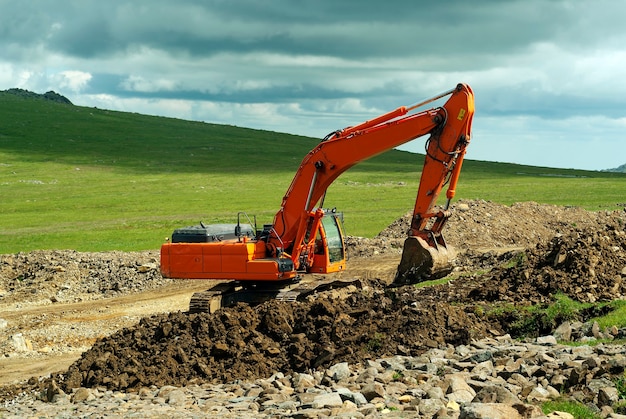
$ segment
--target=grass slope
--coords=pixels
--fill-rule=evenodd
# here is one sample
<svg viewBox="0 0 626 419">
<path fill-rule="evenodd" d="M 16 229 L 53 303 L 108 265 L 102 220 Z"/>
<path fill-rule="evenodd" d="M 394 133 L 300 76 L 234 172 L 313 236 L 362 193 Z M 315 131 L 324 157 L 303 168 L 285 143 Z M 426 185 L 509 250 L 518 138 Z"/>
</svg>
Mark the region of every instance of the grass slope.
<svg viewBox="0 0 626 419">
<path fill-rule="evenodd" d="M 197 223 L 234 222 L 238 210 L 256 216 L 259 224 L 271 221 L 302 159 L 320 140 L 286 134 L 68 105 L 0 92 L 0 253 L 12 253 L 37 249 L 73 249 L 83 251 L 157 249 L 174 228 Z M 564 170 L 466 160 L 457 191 L 457 198 L 482 199 L 508 204 L 528 200 L 557 204 L 582 206 L 592 210 L 613 209 L 624 201 L 626 175 L 619 173 Z M 337 207 L 345 212 L 346 228 L 350 235 L 372 236 L 413 207 L 423 155 L 392 150 L 356 166 L 340 177 L 329 189 L 324 205 Z"/>
</svg>

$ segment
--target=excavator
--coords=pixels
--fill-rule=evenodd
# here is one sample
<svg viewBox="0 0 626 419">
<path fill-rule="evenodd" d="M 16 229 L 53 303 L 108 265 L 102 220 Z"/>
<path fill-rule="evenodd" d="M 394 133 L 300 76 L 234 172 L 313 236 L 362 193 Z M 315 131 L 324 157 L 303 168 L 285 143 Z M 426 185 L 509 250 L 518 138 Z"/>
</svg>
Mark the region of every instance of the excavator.
<svg viewBox="0 0 626 419">
<path fill-rule="evenodd" d="M 450 203 L 454 196 L 466 149 L 469 143 L 474 110 L 474 93 L 467 84 L 460 83 L 452 89 L 410 106 L 403 106 L 360 124 L 332 132 L 305 156 L 284 196 L 272 223 L 257 227 L 256 219 L 243 212 L 237 213 L 237 223 L 227 224 L 197 225 L 176 229 L 161 247 L 160 262 L 162 276 L 170 278 L 216 280 L 216 284 L 206 291 L 195 293 L 190 302 L 189 312 L 212 312 L 239 302 L 256 303 L 272 298 L 287 301 L 294 301 L 319 290 L 341 285 L 329 275 L 306 275 L 338 273 L 346 269 L 346 250 L 344 240 L 343 213 L 324 207 L 324 199 L 328 188 L 341 174 L 358 163 L 422 136 L 429 135 L 425 147 L 425 158 L 410 225 L 392 287 L 443 277 L 451 272 L 453 252 L 444 239 L 442 231 L 451 214 Z M 419 111 L 426 105 L 448 96 L 443 106 Z M 437 199 L 447 183 L 446 202 L 442 208 L 437 206 Z"/>
</svg>

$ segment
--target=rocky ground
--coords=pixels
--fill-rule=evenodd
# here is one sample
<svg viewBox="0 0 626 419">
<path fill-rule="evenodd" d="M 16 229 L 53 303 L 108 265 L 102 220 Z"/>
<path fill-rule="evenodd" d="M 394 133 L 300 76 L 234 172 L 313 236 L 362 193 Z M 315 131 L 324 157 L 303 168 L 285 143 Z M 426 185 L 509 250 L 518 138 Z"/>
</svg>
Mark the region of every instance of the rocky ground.
<svg viewBox="0 0 626 419">
<path fill-rule="evenodd" d="M 0 416 L 15 417 L 32 416 L 87 417 L 105 409 L 113 416 L 135 416 L 201 417 L 209 415 L 232 417 L 540 417 L 536 404 L 549 399 L 572 398 L 593 407 L 601 416 L 615 415 L 620 405 L 620 384 L 626 365 L 626 346 L 609 342 L 626 334 L 617 327 L 601 330 L 588 319 L 598 312 L 582 313 L 578 319 L 538 317 L 510 307 L 545 306 L 561 294 L 583 303 L 621 299 L 626 293 L 626 211 L 618 205 L 615 211 L 591 212 L 580 209 L 525 203 L 505 206 L 483 201 L 458 201 L 446 230 L 446 239 L 458 252 L 453 280 L 437 286 L 390 288 L 409 218 L 399 219 L 373 239 L 349 237 L 349 268 L 339 276 L 360 280 L 348 288 L 324 292 L 295 303 L 271 301 L 254 307 L 241 305 L 212 314 L 190 314 L 184 311 L 191 292 L 207 287 L 203 283 L 165 280 L 158 274 L 158 256 L 155 252 L 86 254 L 68 251 L 40 252 L 0 256 L 0 366 L 3 371 Z M 555 344 L 557 339 L 587 342 L 602 338 L 604 343 L 580 348 Z M 20 368 L 24 364 L 39 365 L 39 369 Z"/>
</svg>

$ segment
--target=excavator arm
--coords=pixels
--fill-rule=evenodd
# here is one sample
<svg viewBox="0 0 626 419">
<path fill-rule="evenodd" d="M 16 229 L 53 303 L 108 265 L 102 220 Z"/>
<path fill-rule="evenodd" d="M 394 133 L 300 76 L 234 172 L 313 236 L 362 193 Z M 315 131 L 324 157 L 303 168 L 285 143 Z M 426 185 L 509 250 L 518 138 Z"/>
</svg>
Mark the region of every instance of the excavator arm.
<svg viewBox="0 0 626 419">
<path fill-rule="evenodd" d="M 446 273 L 449 253 L 441 232 L 449 216 L 448 203 L 442 211 L 435 211 L 435 204 L 442 189 L 448 182 L 447 199 L 453 198 L 466 147 L 469 143 L 474 107 L 474 98 L 471 87 L 460 83 L 455 88 L 415 105 L 399 108 L 369 121 L 331 133 L 306 155 L 294 177 L 271 224 L 265 225 L 261 231 L 243 212 L 238 215 L 237 224 L 198 225 L 176 229 L 169 240 L 161 246 L 161 272 L 164 277 L 212 280 L 228 280 L 229 293 L 217 288 L 195 295 L 190 306 L 200 311 L 211 308 L 216 299 L 223 305 L 226 298 L 230 301 L 256 301 L 271 295 L 279 295 L 285 300 L 312 290 L 299 281 L 302 272 L 325 274 L 345 269 L 345 249 L 340 213 L 322 209 L 325 194 L 329 186 L 343 173 L 355 164 L 419 137 L 429 135 L 426 145 L 426 155 L 410 227 L 395 283 L 400 284 L 417 281 Z M 449 96 L 443 106 L 419 111 L 425 104 Z M 295 281 L 301 283 L 296 290 L 287 290 L 284 285 Z M 240 218 L 246 218 L 249 223 L 242 223 Z M 234 289 L 242 286 L 246 292 Z"/>
<path fill-rule="evenodd" d="M 426 156 L 415 204 L 409 234 L 411 244 L 403 252 L 417 253 L 415 247 L 415 238 L 419 238 L 419 245 L 428 253 L 417 260 L 404 254 L 396 280 L 403 283 L 416 281 L 424 275 L 423 270 L 430 270 L 425 276 L 440 275 L 446 270 L 438 271 L 437 255 L 429 256 L 433 251 L 443 253 L 446 247 L 441 231 L 449 215 L 447 203 L 445 211 L 434 212 L 434 206 L 443 187 L 448 182 L 447 198 L 449 203 L 454 196 L 457 182 L 466 148 L 469 143 L 474 107 L 474 97 L 471 88 L 463 83 L 453 89 L 428 100 L 409 107 L 402 107 L 371 120 L 330 134 L 304 158 L 283 199 L 281 207 L 274 218 L 273 232 L 268 241 L 268 247 L 278 252 L 287 252 L 298 268 L 301 253 L 310 249 L 310 237 L 315 234 L 309 221 L 318 203 L 323 200 L 328 187 L 343 173 L 355 164 L 422 136 L 430 134 L 426 147 Z M 409 113 L 422 105 L 449 95 L 450 97 L 443 106 L 416 113 Z M 434 267 L 428 262 L 429 258 L 435 260 Z"/>
</svg>

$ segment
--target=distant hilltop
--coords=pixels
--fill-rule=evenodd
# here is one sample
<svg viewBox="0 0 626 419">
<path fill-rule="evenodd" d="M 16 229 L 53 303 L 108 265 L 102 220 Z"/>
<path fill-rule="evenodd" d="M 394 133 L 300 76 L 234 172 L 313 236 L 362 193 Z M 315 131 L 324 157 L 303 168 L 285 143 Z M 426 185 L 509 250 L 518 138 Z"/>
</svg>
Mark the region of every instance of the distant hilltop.
<svg viewBox="0 0 626 419">
<path fill-rule="evenodd" d="M 613 169 L 608 169 L 602 171 L 611 172 L 615 172 L 626 173 L 626 164 L 624 164 L 618 167 Z"/>
<path fill-rule="evenodd" d="M 7 90 L 1 91 L 11 94 L 27 98 L 32 98 L 48 100 L 55 102 L 73 105 L 69 99 L 64 96 L 53 91 L 49 91 L 43 94 L 36 93 L 26 90 L 18 88 L 12 88 Z"/>
<path fill-rule="evenodd" d="M 18 88 L 12 88 L 5 90 L 0 90 L 0 93 L 6 93 L 26 98 L 36 99 L 40 100 L 44 100 L 71 105 L 74 105 L 68 98 L 54 91 L 49 91 L 43 94 L 35 93 L 24 89 Z M 599 170 L 602 172 L 611 172 L 626 173 L 626 163 L 616 168 L 605 169 Z"/>
</svg>

